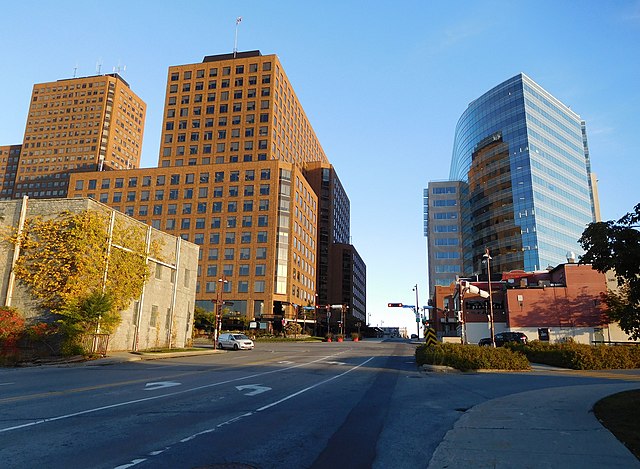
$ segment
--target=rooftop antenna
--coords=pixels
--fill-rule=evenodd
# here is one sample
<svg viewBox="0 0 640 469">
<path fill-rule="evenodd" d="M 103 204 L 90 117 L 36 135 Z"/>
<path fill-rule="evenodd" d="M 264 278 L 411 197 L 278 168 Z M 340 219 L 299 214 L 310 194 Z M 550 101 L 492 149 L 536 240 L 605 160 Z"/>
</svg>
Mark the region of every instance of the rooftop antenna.
<svg viewBox="0 0 640 469">
<path fill-rule="evenodd" d="M 123 74 L 126 70 L 126 65 L 122 66 L 121 67 L 120 63 L 119 61 L 117 66 L 113 67 L 113 72 L 119 74 L 120 74 L 121 70 Z"/>
<path fill-rule="evenodd" d="M 96 69 L 97 75 L 99 75 L 101 74 L 102 60 L 100 59 L 99 58 L 96 64 Z"/>
<path fill-rule="evenodd" d="M 242 22 L 242 18 L 243 17 L 239 16 L 236 18 L 235 27 L 235 36 L 233 53 L 233 57 L 236 58 L 237 52 L 237 47 L 238 27 L 241 22 Z"/>
<path fill-rule="evenodd" d="M 78 67 L 78 63 L 77 62 L 74 68 L 73 78 L 76 78 L 76 75 Z"/>
</svg>

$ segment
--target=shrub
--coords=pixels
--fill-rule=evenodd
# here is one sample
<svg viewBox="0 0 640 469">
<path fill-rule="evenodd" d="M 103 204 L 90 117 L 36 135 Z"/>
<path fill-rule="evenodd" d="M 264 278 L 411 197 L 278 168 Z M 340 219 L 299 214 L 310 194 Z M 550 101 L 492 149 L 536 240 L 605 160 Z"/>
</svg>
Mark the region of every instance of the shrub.
<svg viewBox="0 0 640 469">
<path fill-rule="evenodd" d="M 580 344 L 569 341 L 563 343 L 553 344 L 537 341 L 533 341 L 526 345 L 508 344 L 508 348 L 526 355 L 530 362 L 545 364 L 559 367 L 582 370 L 640 368 L 640 347 L 632 346 L 613 346 Z"/>
<path fill-rule="evenodd" d="M 25 327 L 25 321 L 16 308 L 6 307 L 0 307 L 0 340 L 5 340 L 11 338 L 15 338 L 23 332 Z"/>
<path fill-rule="evenodd" d="M 523 354 L 504 348 L 479 347 L 475 345 L 445 344 L 437 344 L 433 346 L 422 345 L 417 348 L 415 353 L 417 365 L 428 364 L 449 366 L 461 370 L 492 369 L 511 370 L 526 370 L 530 369 L 529 362 Z"/>
</svg>

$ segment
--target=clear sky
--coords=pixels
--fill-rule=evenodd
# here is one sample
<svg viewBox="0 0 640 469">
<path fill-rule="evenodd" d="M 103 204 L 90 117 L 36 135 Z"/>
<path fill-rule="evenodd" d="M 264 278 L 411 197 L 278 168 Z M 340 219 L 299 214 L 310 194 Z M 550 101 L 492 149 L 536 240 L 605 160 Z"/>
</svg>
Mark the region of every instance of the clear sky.
<svg viewBox="0 0 640 469">
<path fill-rule="evenodd" d="M 455 124 L 469 103 L 494 86 L 522 71 L 586 120 L 593 171 L 598 175 L 602 219 L 618 219 L 640 201 L 638 140 L 640 126 L 640 0 L 603 0 L 387 1 L 240 1 L 95 0 L 50 2 L 23 0 L 3 3 L 0 9 L 0 145 L 21 143 L 33 84 L 71 77 L 94 75 L 100 62 L 102 74 L 117 68 L 148 107 L 143 147 L 143 168 L 157 165 L 167 70 L 169 66 L 200 62 L 205 55 L 233 52 L 236 16 L 243 17 L 238 32 L 238 49 L 278 55 L 329 159 L 335 167 L 351 201 L 351 239 L 367 265 L 367 305 L 371 325 L 408 326 L 411 333 L 416 329 L 411 310 L 387 309 L 387 302 L 415 303 L 414 285 L 418 285 L 420 305 L 427 304 L 426 240 L 423 236 L 422 192 L 428 181 L 448 179 Z"/>
</svg>

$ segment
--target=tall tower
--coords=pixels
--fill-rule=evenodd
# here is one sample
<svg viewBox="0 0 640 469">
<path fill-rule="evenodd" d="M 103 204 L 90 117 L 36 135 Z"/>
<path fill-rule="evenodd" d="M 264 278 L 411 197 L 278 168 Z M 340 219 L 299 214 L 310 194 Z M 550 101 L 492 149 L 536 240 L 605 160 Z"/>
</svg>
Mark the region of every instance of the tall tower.
<svg viewBox="0 0 640 469">
<path fill-rule="evenodd" d="M 490 90 L 471 103 L 460 118 L 456 128 L 449 179 L 468 183 L 468 194 L 462 201 L 462 220 L 464 271 L 466 276 L 483 270 L 482 259 L 486 247 L 490 249 L 492 271 L 498 272 L 518 269 L 533 271 L 566 262 L 566 252 L 581 252 L 578 240 L 586 226 L 596 219 L 597 203 L 594 198 L 595 189 L 590 167 L 585 125 L 579 116 L 524 74 L 519 74 Z"/>
<path fill-rule="evenodd" d="M 198 244 L 201 249 L 197 287 L 197 305 L 209 310 L 222 287 L 223 300 L 231 305 L 228 309 L 238 316 L 281 327 L 282 320 L 295 320 L 300 307 L 314 304 L 316 296 L 317 257 L 318 195 L 303 172 L 306 164 L 330 164 L 298 100 L 277 56 L 250 51 L 208 56 L 200 63 L 172 66 L 168 70 L 161 143 L 157 168 L 73 175 L 71 195 L 93 197 L 157 228 Z"/>
<path fill-rule="evenodd" d="M 17 198 L 27 195 L 32 198 L 66 197 L 68 193 L 68 183 L 70 173 L 111 169 L 129 169 L 139 167 L 140 161 L 146 106 L 119 75 L 112 74 L 66 79 L 34 85 L 23 142 L 22 152 L 17 172 L 13 196 Z"/>
</svg>

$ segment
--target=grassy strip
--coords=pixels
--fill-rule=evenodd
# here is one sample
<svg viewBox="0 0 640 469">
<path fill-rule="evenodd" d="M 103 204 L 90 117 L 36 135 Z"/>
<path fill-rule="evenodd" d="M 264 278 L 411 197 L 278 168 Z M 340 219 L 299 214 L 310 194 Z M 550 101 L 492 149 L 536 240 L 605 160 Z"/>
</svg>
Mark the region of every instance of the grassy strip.
<svg viewBox="0 0 640 469">
<path fill-rule="evenodd" d="M 423 345 L 417 347 L 415 355 L 418 366 L 425 364 L 448 366 L 464 371 L 483 369 L 516 370 L 530 370 L 530 363 L 523 354 L 503 348 L 479 347 L 475 345 L 445 344 L 431 346 Z"/>
<path fill-rule="evenodd" d="M 638 423 L 640 420 L 640 390 L 631 390 L 612 395 L 605 398 L 596 403 L 594 407 L 594 413 L 601 423 L 619 439 L 639 460 L 640 458 L 640 432 L 638 432 Z"/>
</svg>

